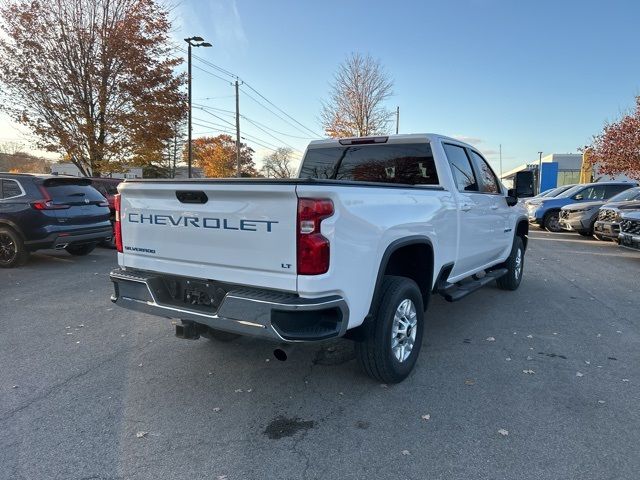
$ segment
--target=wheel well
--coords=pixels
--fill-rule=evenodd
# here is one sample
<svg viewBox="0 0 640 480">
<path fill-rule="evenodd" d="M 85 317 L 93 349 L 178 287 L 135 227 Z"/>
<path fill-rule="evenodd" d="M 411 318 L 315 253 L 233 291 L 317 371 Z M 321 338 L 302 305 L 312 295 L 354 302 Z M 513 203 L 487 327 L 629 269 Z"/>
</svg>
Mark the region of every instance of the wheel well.
<svg viewBox="0 0 640 480">
<path fill-rule="evenodd" d="M 424 243 L 413 243 L 411 244 L 402 246 L 394 250 L 389 257 L 384 270 L 383 275 L 390 275 L 407 277 L 415 281 L 421 291 L 425 308 L 427 306 L 432 286 L 433 276 L 433 251 L 431 245 Z"/>
<path fill-rule="evenodd" d="M 17 234 L 24 242 L 24 236 L 21 230 L 15 225 L 12 222 L 0 221 L 0 228 L 7 228 L 11 230 Z"/>
<path fill-rule="evenodd" d="M 525 220 L 521 220 L 518 224 L 516 228 L 516 233 L 515 231 L 516 236 L 520 236 L 522 239 L 525 250 L 526 250 L 528 241 L 529 223 Z"/>
</svg>

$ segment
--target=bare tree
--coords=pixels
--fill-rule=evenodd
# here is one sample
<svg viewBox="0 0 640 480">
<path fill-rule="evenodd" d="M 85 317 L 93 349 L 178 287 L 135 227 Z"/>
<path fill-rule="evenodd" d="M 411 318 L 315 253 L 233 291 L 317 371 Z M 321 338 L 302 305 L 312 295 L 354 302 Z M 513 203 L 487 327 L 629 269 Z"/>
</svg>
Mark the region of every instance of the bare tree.
<svg viewBox="0 0 640 480">
<path fill-rule="evenodd" d="M 263 159 L 263 166 L 260 171 L 262 175 L 268 178 L 291 178 L 294 173 L 294 168 L 292 164 L 292 160 L 293 150 L 290 148 L 278 148 L 278 149 Z"/>
<path fill-rule="evenodd" d="M 170 43 L 170 28 L 169 13 L 160 0 L 50 0 L 46 2 L 26 0 L 5 0 L 0 3 L 0 85 L 0 108 L 8 113 L 18 122 L 29 127 L 38 138 L 38 147 L 62 154 L 63 158 L 74 163 L 84 175 L 121 169 L 123 162 L 141 166 L 162 160 L 167 141 L 173 137 L 173 127 L 185 114 L 185 97 L 181 89 L 185 77 L 176 75 L 175 69 L 182 61 L 173 55 Z"/>
<path fill-rule="evenodd" d="M 392 95 L 393 81 L 384 69 L 380 62 L 369 55 L 364 56 L 358 53 L 352 53 L 340 66 L 332 81 L 329 99 L 323 103 L 320 118 L 327 136 L 334 137 L 365 136 L 388 133 L 389 123 L 394 113 L 385 108 L 383 104 L 386 99 Z"/>
</svg>

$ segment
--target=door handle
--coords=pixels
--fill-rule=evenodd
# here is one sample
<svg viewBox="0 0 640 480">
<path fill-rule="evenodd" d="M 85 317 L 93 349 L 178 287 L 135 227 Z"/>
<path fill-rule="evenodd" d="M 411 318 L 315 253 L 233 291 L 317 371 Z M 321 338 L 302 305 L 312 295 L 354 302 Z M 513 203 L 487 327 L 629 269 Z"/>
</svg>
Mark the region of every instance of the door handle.
<svg viewBox="0 0 640 480">
<path fill-rule="evenodd" d="M 470 211 L 472 207 L 472 204 L 464 203 L 462 205 L 461 203 L 460 210 L 463 211 Z"/>
</svg>

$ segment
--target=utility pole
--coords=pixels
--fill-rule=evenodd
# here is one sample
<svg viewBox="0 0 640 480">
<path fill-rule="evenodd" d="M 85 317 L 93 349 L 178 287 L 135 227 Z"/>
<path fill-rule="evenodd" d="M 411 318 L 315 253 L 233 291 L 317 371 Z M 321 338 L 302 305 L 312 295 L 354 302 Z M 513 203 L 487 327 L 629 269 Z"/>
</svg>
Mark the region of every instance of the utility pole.
<svg viewBox="0 0 640 480">
<path fill-rule="evenodd" d="M 197 36 L 184 39 L 188 44 L 188 178 L 192 178 L 192 65 L 192 47 L 211 47 L 212 43 L 204 42 L 204 38 Z"/>
<path fill-rule="evenodd" d="M 240 148 L 241 150 L 240 141 L 240 127 L 239 104 L 239 83 L 237 79 L 235 82 L 236 106 L 236 154 L 237 170 L 236 175 L 238 178 L 241 177 L 241 165 Z"/>
<path fill-rule="evenodd" d="M 502 181 L 503 170 L 502 161 L 502 152 L 501 143 L 499 146 L 499 150 L 500 174 L 500 181 Z"/>
<path fill-rule="evenodd" d="M 541 177 L 542 171 L 541 173 L 542 163 L 542 151 L 540 151 L 538 152 L 539 156 L 538 173 L 538 194 L 541 193 Z"/>
<path fill-rule="evenodd" d="M 396 134 L 400 133 L 399 132 L 399 106 L 397 106 L 396 113 Z"/>
</svg>

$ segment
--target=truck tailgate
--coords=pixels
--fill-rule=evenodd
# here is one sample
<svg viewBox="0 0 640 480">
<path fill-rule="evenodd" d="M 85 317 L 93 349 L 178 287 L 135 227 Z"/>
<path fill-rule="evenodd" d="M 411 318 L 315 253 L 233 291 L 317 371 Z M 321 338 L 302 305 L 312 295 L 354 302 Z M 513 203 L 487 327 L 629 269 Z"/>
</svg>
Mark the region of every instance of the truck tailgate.
<svg viewBox="0 0 640 480">
<path fill-rule="evenodd" d="M 296 292 L 296 231 L 297 199 L 294 184 L 247 184 L 216 182 L 154 182 L 125 182 L 120 185 L 123 250 L 119 263 L 126 267 L 197 278 L 216 280 L 223 278 L 225 282 Z"/>
</svg>

